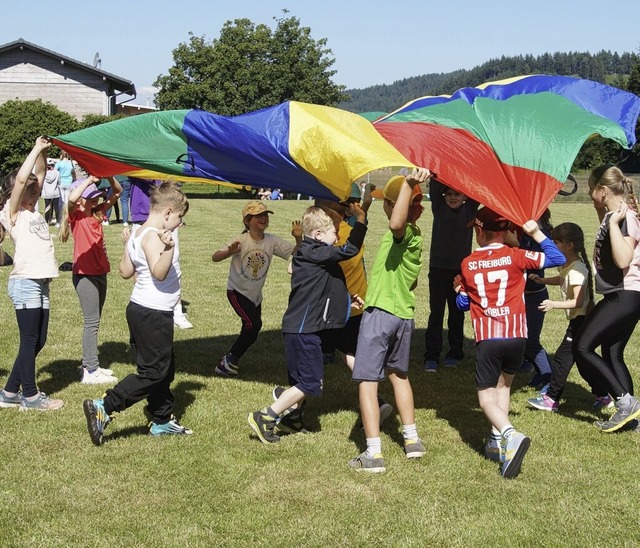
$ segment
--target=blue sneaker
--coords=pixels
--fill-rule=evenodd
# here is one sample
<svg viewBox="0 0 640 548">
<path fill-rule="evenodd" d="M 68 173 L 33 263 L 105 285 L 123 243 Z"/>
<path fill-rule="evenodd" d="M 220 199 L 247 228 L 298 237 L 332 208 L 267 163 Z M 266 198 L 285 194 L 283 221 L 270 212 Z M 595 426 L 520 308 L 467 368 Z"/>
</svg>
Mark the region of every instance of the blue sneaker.
<svg viewBox="0 0 640 548">
<path fill-rule="evenodd" d="M 107 426 L 112 420 L 106 413 L 103 400 L 99 399 L 93 400 L 85 400 L 83 403 L 83 409 L 86 417 L 89 434 L 93 443 L 97 446 L 102 445 L 104 431 Z"/>
<path fill-rule="evenodd" d="M 430 373 L 436 373 L 438 370 L 438 362 L 434 360 L 426 360 L 424 366 L 424 371 Z"/>
<path fill-rule="evenodd" d="M 172 435 L 189 435 L 194 434 L 192 430 L 182 426 L 175 418 L 171 418 L 168 422 L 164 423 L 151 422 L 149 425 L 149 433 L 151 436 Z"/>
<path fill-rule="evenodd" d="M 9 396 L 4 390 L 0 390 L 0 408 L 16 408 L 20 407 L 22 399 L 22 394 L 19 392 L 12 396 Z"/>
<path fill-rule="evenodd" d="M 515 432 L 506 442 L 503 440 L 504 461 L 501 470 L 502 477 L 509 479 L 515 478 L 519 475 L 523 459 L 530 446 L 530 438 L 519 432 Z"/>
<path fill-rule="evenodd" d="M 238 376 L 238 364 L 231 361 L 230 355 L 225 355 L 219 363 L 214 369 L 213 374 L 216 376 L 226 378 L 233 378 Z"/>
<path fill-rule="evenodd" d="M 444 364 L 445 367 L 454 368 L 458 366 L 462 361 L 463 360 L 459 358 L 455 358 L 449 357 L 445 359 Z"/>
<path fill-rule="evenodd" d="M 548 397 L 546 393 L 538 397 L 527 400 L 527 404 L 536 409 L 545 411 L 554 412 L 558 412 L 559 407 L 559 403 Z"/>
</svg>

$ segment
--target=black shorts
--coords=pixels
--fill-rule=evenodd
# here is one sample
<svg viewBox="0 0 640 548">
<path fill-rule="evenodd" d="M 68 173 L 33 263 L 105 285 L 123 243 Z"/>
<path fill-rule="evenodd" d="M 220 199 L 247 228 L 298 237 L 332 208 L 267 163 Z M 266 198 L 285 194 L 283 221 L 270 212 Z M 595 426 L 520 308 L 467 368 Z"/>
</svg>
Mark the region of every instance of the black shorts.
<svg viewBox="0 0 640 548">
<path fill-rule="evenodd" d="M 490 339 L 479 342 L 476 346 L 476 384 L 479 389 L 485 388 L 496 387 L 501 373 L 514 374 L 520 367 L 524 353 L 527 339 L 523 338 L 513 338 L 509 339 Z"/>
<path fill-rule="evenodd" d="M 347 355 L 355 356 L 357 345 L 357 341 L 360 329 L 360 325 L 362 318 L 362 313 L 355 316 L 351 316 L 343 328 L 337 329 L 327 330 L 323 332 L 322 341 L 322 347 L 323 353 L 332 353 L 337 350 Z"/>
</svg>

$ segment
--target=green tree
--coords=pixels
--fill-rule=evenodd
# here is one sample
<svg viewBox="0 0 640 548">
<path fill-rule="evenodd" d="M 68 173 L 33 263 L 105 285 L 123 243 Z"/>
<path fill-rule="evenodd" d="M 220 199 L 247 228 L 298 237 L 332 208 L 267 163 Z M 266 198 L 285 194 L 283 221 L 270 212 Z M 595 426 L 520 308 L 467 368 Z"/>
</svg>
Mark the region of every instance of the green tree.
<svg viewBox="0 0 640 548">
<path fill-rule="evenodd" d="M 331 78 L 337 73 L 331 68 L 335 61 L 325 39 L 316 40 L 311 37 L 311 29 L 300 26 L 299 19 L 293 17 L 278 18 L 275 30 L 263 24 L 256 25 L 248 19 L 239 19 L 225 22 L 218 39 L 209 42 L 190 33 L 189 42 L 180 44 L 173 52 L 174 65 L 169 70 L 167 75 L 160 75 L 154 84 L 159 90 L 154 103 L 161 109 L 180 109 L 199 108 L 225 115 L 235 115 L 293 100 L 332 106 L 347 99 L 343 86 L 335 84 Z"/>
<path fill-rule="evenodd" d="M 640 54 L 633 57 L 635 62 L 631 69 L 627 83 L 627 90 L 639 96 L 640 96 Z"/>
<path fill-rule="evenodd" d="M 11 100 L 0 105 L 0 173 L 5 174 L 19 168 L 33 146 L 37 136 L 42 135 L 58 135 L 68 133 L 78 129 L 78 122 L 73 116 L 60 110 L 51 103 L 38 100 L 23 101 L 17 100 Z M 58 153 L 58 149 L 54 148 L 48 154 L 52 156 Z"/>
<path fill-rule="evenodd" d="M 84 116 L 79 124 L 79 129 L 83 129 L 109 122 L 125 118 L 128 117 L 124 114 L 109 115 L 93 114 L 89 114 Z"/>
</svg>

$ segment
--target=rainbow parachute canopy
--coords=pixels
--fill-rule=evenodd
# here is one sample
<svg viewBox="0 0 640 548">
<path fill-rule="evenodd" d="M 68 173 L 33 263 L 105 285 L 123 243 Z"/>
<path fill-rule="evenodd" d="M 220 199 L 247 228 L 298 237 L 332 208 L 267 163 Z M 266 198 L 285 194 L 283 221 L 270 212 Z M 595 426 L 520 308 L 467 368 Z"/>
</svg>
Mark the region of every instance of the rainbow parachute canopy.
<svg viewBox="0 0 640 548">
<path fill-rule="evenodd" d="M 123 119 L 52 138 L 53 142 L 66 151 L 93 176 L 104 177 L 120 174 L 152 179 L 169 179 L 275 188 L 331 199 L 347 199 L 352 183 L 370 171 L 386 166 L 414 166 L 379 134 L 367 120 L 356 114 L 329 107 L 307 104 L 293 101 L 239 116 L 227 117 L 199 110 L 162 111 Z"/>
<path fill-rule="evenodd" d="M 431 168 L 442 182 L 488 206 L 520 224 L 532 218 L 537 219 L 552 200 L 568 177 L 572 165 L 581 147 L 587 139 L 598 134 L 631 149 L 635 143 L 635 129 L 640 111 L 640 98 L 633 94 L 597 82 L 562 76 L 533 75 L 461 89 L 450 96 L 422 97 L 373 122 L 376 129 L 410 161 Z"/>
</svg>

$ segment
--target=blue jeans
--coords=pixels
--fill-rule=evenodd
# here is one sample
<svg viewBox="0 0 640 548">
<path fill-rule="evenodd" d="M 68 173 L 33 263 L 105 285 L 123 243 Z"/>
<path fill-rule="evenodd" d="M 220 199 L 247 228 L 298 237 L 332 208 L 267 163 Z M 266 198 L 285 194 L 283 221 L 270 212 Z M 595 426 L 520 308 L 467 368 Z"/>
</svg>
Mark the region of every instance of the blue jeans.
<svg viewBox="0 0 640 548">
<path fill-rule="evenodd" d="M 131 184 L 128 179 L 120 182 L 122 190 L 119 200 L 120 200 L 122 217 L 122 222 L 129 222 L 129 200 Z"/>
<path fill-rule="evenodd" d="M 551 374 L 551 366 L 547 354 L 540 341 L 540 337 L 546 313 L 538 309 L 541 302 L 549 297 L 548 291 L 545 287 L 543 290 L 532 293 L 525 293 L 526 316 L 528 335 L 524 357 L 528 361 L 533 364 L 537 372 L 542 375 L 547 375 Z"/>
</svg>

